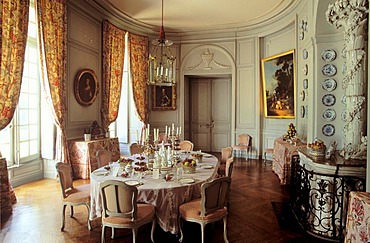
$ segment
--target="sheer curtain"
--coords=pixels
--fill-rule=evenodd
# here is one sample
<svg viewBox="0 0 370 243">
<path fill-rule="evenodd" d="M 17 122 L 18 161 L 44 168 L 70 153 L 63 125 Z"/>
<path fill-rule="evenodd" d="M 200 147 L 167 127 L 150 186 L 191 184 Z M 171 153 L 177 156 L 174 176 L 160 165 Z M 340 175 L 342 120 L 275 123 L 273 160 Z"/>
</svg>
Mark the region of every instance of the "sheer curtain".
<svg viewBox="0 0 370 243">
<path fill-rule="evenodd" d="M 66 0 L 37 0 L 37 10 L 41 58 L 41 62 L 43 66 L 42 75 L 42 84 L 48 105 L 50 106 L 57 129 L 56 150 L 55 161 L 69 163 L 68 145 L 67 146 L 65 117 L 67 113 L 66 88 L 67 84 L 66 73 L 67 45 L 67 11 Z"/>
<path fill-rule="evenodd" d="M 102 127 L 106 132 L 110 124 L 116 120 L 118 115 L 121 91 L 123 73 L 125 49 L 125 36 L 126 32 L 120 29 L 112 24 L 108 21 L 103 21 L 103 73 L 102 96 L 102 106 L 101 110 L 102 118 Z"/>
</svg>

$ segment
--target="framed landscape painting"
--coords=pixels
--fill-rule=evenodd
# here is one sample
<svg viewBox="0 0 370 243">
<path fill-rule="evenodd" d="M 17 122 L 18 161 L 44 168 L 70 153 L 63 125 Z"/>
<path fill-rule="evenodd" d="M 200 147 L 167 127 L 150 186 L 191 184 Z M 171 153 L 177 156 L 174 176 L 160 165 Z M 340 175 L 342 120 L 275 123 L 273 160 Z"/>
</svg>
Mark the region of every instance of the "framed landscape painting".
<svg viewBox="0 0 370 243">
<path fill-rule="evenodd" d="M 294 49 L 271 57 L 261 59 L 263 85 L 264 103 L 264 111 L 265 117 L 272 118 L 295 118 L 295 52 Z"/>
</svg>

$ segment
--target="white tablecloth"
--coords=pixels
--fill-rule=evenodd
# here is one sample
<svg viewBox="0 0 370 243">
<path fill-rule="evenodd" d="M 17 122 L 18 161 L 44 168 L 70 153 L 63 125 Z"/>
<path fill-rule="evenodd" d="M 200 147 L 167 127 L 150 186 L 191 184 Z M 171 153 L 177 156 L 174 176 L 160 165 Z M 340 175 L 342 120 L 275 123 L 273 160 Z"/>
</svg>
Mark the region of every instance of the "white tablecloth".
<svg viewBox="0 0 370 243">
<path fill-rule="evenodd" d="M 175 176 L 171 181 L 165 181 L 164 179 L 153 179 L 152 175 L 145 175 L 141 180 L 143 184 L 138 187 L 138 202 L 149 203 L 156 207 L 156 214 L 158 223 L 164 231 L 168 231 L 174 234 L 178 233 L 178 207 L 182 204 L 200 196 L 200 188 L 202 183 L 213 179 L 216 175 L 219 162 L 215 156 L 206 154 L 198 165 L 194 174 L 184 174 L 183 177 L 188 178 L 192 178 L 196 181 L 191 184 L 183 184 L 177 181 L 175 167 L 172 172 Z M 100 183 L 106 180 L 118 180 L 122 181 L 135 180 L 139 180 L 136 178 L 124 177 L 120 176 L 121 173 L 116 177 L 110 174 L 108 175 L 102 175 L 100 174 L 106 170 L 104 168 L 100 168 L 90 174 L 91 190 L 91 203 L 90 220 L 101 216 L 102 211 L 101 204 L 101 198 L 99 190 Z M 134 166 L 136 161 L 136 157 L 135 155 L 130 158 L 135 159 L 133 163 Z M 212 165 L 211 169 L 204 165 Z M 163 178 L 165 175 L 159 175 Z"/>
</svg>

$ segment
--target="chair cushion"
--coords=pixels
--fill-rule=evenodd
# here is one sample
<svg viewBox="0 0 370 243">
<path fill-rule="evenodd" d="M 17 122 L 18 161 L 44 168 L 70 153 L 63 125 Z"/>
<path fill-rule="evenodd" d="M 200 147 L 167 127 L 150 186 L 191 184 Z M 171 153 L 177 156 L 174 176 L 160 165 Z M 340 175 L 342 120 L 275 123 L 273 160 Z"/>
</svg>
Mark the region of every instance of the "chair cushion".
<svg viewBox="0 0 370 243">
<path fill-rule="evenodd" d="M 232 148 L 235 150 L 248 150 L 249 146 L 245 145 L 237 145 Z"/>
<path fill-rule="evenodd" d="M 110 216 L 108 217 L 102 217 L 102 221 L 105 223 L 120 225 L 125 226 L 123 225 L 127 225 L 131 227 L 136 224 L 139 224 L 143 222 L 150 222 L 154 218 L 155 212 L 155 208 L 153 205 L 149 204 L 137 204 L 137 219 L 134 221 L 131 220 L 131 218 L 117 217 Z"/>
<path fill-rule="evenodd" d="M 202 221 L 211 222 L 216 221 L 221 219 L 225 216 L 227 215 L 227 209 L 225 208 L 219 209 L 211 213 L 210 213 L 203 217 L 200 215 L 201 211 L 201 207 L 200 204 L 201 198 L 199 198 L 191 201 L 187 203 L 183 204 L 179 207 L 179 211 L 181 215 L 185 220 L 189 220 Z"/>
<path fill-rule="evenodd" d="M 88 203 L 90 200 L 90 184 L 86 184 L 88 185 L 84 185 L 76 187 L 70 190 L 67 190 L 66 193 L 66 198 L 63 199 L 64 202 L 77 203 Z"/>
</svg>

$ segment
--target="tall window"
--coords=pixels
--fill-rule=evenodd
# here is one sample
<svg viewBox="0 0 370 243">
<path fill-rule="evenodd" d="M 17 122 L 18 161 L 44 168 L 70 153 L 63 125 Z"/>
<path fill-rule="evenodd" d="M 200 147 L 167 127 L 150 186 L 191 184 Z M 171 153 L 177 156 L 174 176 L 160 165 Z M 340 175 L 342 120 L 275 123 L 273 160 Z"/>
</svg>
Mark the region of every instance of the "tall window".
<svg viewBox="0 0 370 243">
<path fill-rule="evenodd" d="M 130 79 L 129 64 L 129 58 L 128 37 L 126 33 L 125 41 L 126 39 L 125 49 L 125 55 L 123 75 L 122 83 L 121 96 L 118 116 L 116 122 L 111 124 L 111 125 L 116 127 L 117 133 L 116 133 L 119 139 L 121 151 L 128 152 L 128 145 L 133 142 L 137 141 L 137 134 L 141 135 L 140 134 L 142 123 L 139 119 L 135 111 L 135 106 Z"/>
<path fill-rule="evenodd" d="M 18 106 L 15 112 L 12 122 L 4 129 L 0 133 L 0 150 L 8 162 L 8 166 L 14 166 L 40 158 L 40 83 L 39 66 L 40 68 L 39 54 L 37 40 L 37 22 L 34 2 L 31 0 L 30 7 L 28 33 L 28 39 L 26 49 L 23 75 L 21 89 Z"/>
</svg>

